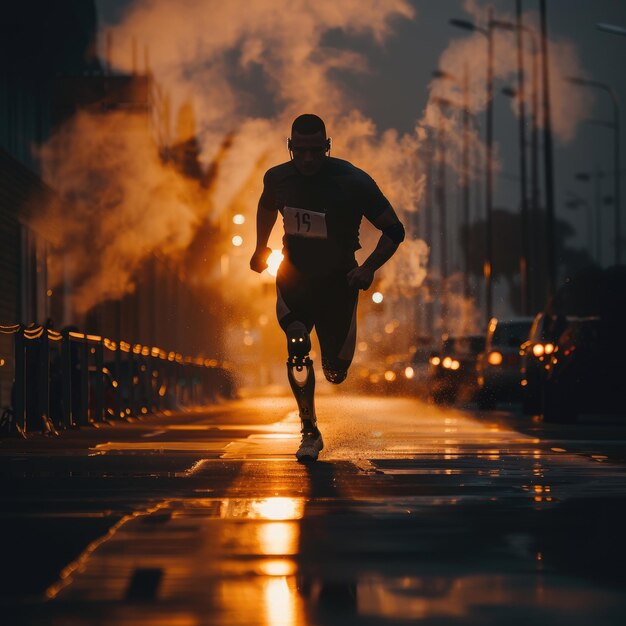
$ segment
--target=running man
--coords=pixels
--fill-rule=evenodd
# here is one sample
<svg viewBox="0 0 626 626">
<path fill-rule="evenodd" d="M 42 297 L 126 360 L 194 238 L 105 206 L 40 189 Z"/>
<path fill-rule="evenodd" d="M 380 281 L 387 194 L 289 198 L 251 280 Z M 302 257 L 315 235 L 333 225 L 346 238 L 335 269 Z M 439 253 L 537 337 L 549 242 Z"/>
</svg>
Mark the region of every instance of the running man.
<svg viewBox="0 0 626 626">
<path fill-rule="evenodd" d="M 366 290 L 372 285 L 375 273 L 395 252 L 405 236 L 404 228 L 390 204 L 371 177 L 348 162 L 330 156 L 331 142 L 322 119 L 310 113 L 295 118 L 287 145 L 291 160 L 269 169 L 264 176 L 264 188 L 257 210 L 257 244 L 249 266 L 258 274 L 265 270 L 270 252 L 267 243 L 280 211 L 284 224 L 283 251 L 284 257 L 277 274 L 277 315 L 279 323 L 286 334 L 288 354 L 287 369 L 288 379 L 299 409 L 302 438 L 296 457 L 301 462 L 315 461 L 323 447 L 323 438 L 318 428 L 314 400 L 315 381 L 312 361 L 309 356 L 311 345 L 309 334 L 315 326 L 321 349 L 323 373 L 328 381 L 337 385 L 344 381 L 354 354 L 356 339 L 356 311 L 359 289 Z M 360 267 L 355 258 L 355 251 L 360 248 L 359 229 L 363 215 L 382 232 L 376 247 Z"/>
</svg>

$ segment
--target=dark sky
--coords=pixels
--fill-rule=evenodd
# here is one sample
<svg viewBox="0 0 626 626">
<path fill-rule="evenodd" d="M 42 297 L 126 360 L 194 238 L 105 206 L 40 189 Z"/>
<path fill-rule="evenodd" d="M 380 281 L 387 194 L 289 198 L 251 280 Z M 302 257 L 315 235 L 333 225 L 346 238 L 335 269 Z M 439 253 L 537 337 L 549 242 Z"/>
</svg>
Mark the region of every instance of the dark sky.
<svg viewBox="0 0 626 626">
<path fill-rule="evenodd" d="M 467 37 L 466 33 L 450 26 L 447 21 L 452 17 L 469 18 L 462 0 L 409 0 L 416 12 L 415 20 L 396 21 L 394 34 L 380 47 L 367 38 L 347 38 L 341 33 L 329 33 L 333 44 L 351 47 L 367 55 L 371 71 L 366 74 L 341 76 L 362 111 L 373 119 L 380 129 L 395 128 L 403 132 L 411 129 L 423 110 L 427 99 L 427 86 L 440 56 L 452 38 Z M 626 26 L 626 2 L 622 0 L 547 0 L 550 37 L 568 40 L 575 44 L 581 63 L 581 74 L 612 86 L 626 108 L 626 80 L 624 70 L 626 58 L 626 38 L 599 31 L 595 26 L 596 21 Z M 593 197 L 591 184 L 574 180 L 574 173 L 598 168 L 612 174 L 612 134 L 609 129 L 582 124 L 572 142 L 567 145 L 555 144 L 557 214 L 569 218 L 579 231 L 584 223 L 584 210 L 573 212 L 564 207 L 567 194 L 575 193 L 588 200 Z M 518 171 L 517 123 L 507 98 L 497 95 L 495 103 L 495 138 L 501 152 L 505 177 L 500 177 L 496 185 L 495 205 L 517 211 L 519 193 L 514 178 Z M 132 0 L 97 0 L 98 9 L 104 22 L 115 22 Z M 611 120 L 612 110 L 609 97 L 597 91 L 591 118 Z M 482 0 L 474 0 L 478 7 L 494 6 L 496 14 L 513 17 L 515 9 L 515 0 L 496 0 L 489 3 Z M 539 0 L 524 0 L 524 11 L 538 11 Z M 607 177 L 603 193 L 611 194 L 612 181 Z M 612 210 L 609 206 L 604 211 L 607 225 Z M 583 245 L 586 236 L 581 234 L 577 240 Z"/>
</svg>

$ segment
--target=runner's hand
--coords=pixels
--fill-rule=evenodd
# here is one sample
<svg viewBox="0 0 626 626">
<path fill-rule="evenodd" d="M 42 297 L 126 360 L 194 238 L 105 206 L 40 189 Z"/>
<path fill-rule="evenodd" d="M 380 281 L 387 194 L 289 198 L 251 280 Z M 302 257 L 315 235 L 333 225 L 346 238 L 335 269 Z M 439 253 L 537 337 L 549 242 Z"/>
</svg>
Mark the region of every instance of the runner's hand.
<svg viewBox="0 0 626 626">
<path fill-rule="evenodd" d="M 267 261 L 271 253 L 271 249 L 267 247 L 263 248 L 257 249 L 254 253 L 250 260 L 250 268 L 254 271 L 258 273 L 262 273 L 268 266 Z"/>
<path fill-rule="evenodd" d="M 374 279 L 374 271 L 364 266 L 353 268 L 347 275 L 347 280 L 350 287 L 365 290 L 369 289 Z"/>
</svg>

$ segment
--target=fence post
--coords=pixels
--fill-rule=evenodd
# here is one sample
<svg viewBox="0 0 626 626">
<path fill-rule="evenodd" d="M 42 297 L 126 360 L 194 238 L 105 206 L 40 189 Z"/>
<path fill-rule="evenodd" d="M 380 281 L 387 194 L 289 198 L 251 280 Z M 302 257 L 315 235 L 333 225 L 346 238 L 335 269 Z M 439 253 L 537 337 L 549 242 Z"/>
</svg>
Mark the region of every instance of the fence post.
<svg viewBox="0 0 626 626">
<path fill-rule="evenodd" d="M 118 387 L 117 385 L 115 396 L 115 414 L 117 418 L 125 417 L 125 412 L 123 412 L 122 401 L 123 385 L 121 367 L 122 362 L 121 359 L 121 342 L 118 337 L 115 353 L 115 377 Z"/>
<path fill-rule="evenodd" d="M 25 406 L 25 350 L 24 327 L 21 323 L 15 334 L 14 342 L 15 356 L 15 377 L 13 397 L 12 402 L 15 415 L 15 422 L 16 426 L 22 433 L 26 433 Z"/>
<path fill-rule="evenodd" d="M 54 428 L 50 426 L 50 381 L 49 344 L 48 331 L 44 326 L 41 336 L 36 340 L 37 346 L 35 353 L 37 357 L 37 363 L 35 363 L 33 370 L 36 374 L 36 398 L 34 404 L 36 410 L 34 415 L 27 414 L 27 419 L 31 422 L 28 424 L 29 430 L 38 430 L 44 432 L 54 432 Z"/>
<path fill-rule="evenodd" d="M 135 365 L 133 349 L 131 345 L 128 352 L 127 361 L 128 366 L 127 370 L 128 392 L 129 394 L 128 399 L 128 403 L 130 411 L 129 416 L 136 416 L 135 398 L 134 379 L 134 369 Z"/>
<path fill-rule="evenodd" d="M 96 370 L 94 396 L 94 414 L 93 418 L 95 422 L 102 422 L 106 420 L 104 405 L 104 376 L 103 372 L 104 364 L 104 349 L 103 340 L 101 337 L 95 346 L 95 364 Z"/>
<path fill-rule="evenodd" d="M 61 369 L 62 391 L 62 416 L 64 428 L 71 428 L 74 424 L 74 418 L 72 408 L 72 371 L 71 348 L 71 339 L 68 331 L 64 329 L 62 338 L 61 355 Z"/>
<path fill-rule="evenodd" d="M 81 344 L 81 370 L 80 387 L 81 391 L 80 396 L 80 412 L 79 421 L 80 425 L 90 425 L 89 414 L 89 348 L 87 336 L 84 334 Z"/>
</svg>

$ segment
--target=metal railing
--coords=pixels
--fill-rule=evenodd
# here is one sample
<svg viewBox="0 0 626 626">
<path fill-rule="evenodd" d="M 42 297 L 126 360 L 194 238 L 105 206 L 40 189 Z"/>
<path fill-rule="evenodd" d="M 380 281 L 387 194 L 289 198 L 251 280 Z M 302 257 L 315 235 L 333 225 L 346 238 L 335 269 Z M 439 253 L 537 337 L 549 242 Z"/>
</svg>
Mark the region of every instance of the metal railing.
<svg viewBox="0 0 626 626">
<path fill-rule="evenodd" d="M 42 326 L 30 327 L 14 325 L 0 327 L 0 332 L 14 334 L 15 376 L 11 396 L 11 425 L 4 425 L 5 434 L 25 434 L 35 432 L 55 433 L 60 430 L 103 423 L 113 419 L 125 419 L 169 409 L 214 402 L 216 397 L 234 397 L 234 380 L 228 365 L 212 359 L 186 357 L 179 353 L 165 351 L 159 348 L 125 342 L 115 342 L 103 337 L 66 330 L 60 333 Z"/>
</svg>

